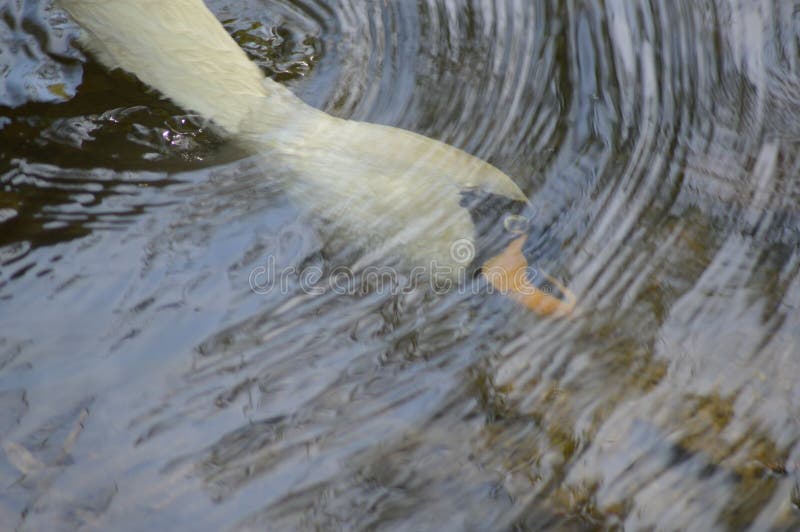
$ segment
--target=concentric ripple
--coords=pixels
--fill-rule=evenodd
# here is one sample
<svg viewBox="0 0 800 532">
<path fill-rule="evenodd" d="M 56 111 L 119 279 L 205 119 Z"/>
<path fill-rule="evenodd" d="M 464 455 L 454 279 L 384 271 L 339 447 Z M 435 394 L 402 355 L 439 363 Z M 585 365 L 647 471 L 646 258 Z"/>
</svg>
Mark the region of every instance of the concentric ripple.
<svg viewBox="0 0 800 532">
<path fill-rule="evenodd" d="M 277 181 L 191 112 L 177 108 L 124 72 L 107 73 L 69 44 L 78 30 L 47 2 L 12 2 L 1 9 L 0 70 L 0 115 L 0 483 L 0 522 L 21 529 L 185 529 L 526 530 L 601 529 L 794 530 L 800 525 L 800 12 L 791 2 L 576 0 L 213 0 L 208 5 L 255 62 L 311 104 L 337 116 L 403 127 L 450 143 L 497 165 L 517 182 L 534 204 L 548 271 L 558 271 L 579 297 L 579 309 L 569 320 L 548 320 L 523 312 L 501 297 L 403 287 L 402 275 L 389 287 L 364 275 L 361 252 L 317 229 L 309 215 L 282 194 Z M 332 283 L 345 265 L 355 270 L 359 289 L 342 292 Z"/>
</svg>

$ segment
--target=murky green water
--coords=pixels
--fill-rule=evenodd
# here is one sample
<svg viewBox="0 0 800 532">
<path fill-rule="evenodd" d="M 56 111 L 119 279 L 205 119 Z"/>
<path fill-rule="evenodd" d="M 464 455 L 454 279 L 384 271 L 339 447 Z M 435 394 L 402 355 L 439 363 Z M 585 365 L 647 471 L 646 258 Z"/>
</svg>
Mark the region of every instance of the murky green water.
<svg viewBox="0 0 800 532">
<path fill-rule="evenodd" d="M 124 72 L 108 73 L 68 44 L 77 29 L 47 2 L 10 0 L 0 10 L 0 528 L 27 530 L 220 530 L 526 530 L 530 529 L 797 530 L 800 524 L 800 10 L 791 2 L 686 2 L 478 0 L 254 0 L 209 2 L 211 8 L 263 69 L 310 103 L 335 115 L 399 126 L 448 142 L 492 162 L 513 177 L 537 206 L 539 221 L 562 246 L 551 259 L 580 299 L 580 311 L 570 320 L 550 320 L 522 311 L 501 297 L 426 292 L 307 295 L 298 276 L 288 276 L 284 290 L 252 291 L 250 274 L 274 259 L 276 267 L 328 271 L 356 260 L 346 242 L 329 240 L 304 210 L 287 199 L 267 170 L 193 116 L 165 101 Z"/>
</svg>

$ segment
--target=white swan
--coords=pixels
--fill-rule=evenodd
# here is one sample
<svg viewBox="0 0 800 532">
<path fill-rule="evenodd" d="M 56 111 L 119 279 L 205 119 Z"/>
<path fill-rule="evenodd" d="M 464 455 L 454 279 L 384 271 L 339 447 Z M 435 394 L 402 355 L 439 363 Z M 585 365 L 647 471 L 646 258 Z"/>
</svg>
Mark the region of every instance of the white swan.
<svg viewBox="0 0 800 532">
<path fill-rule="evenodd" d="M 257 66 L 252 63 L 201 0 L 59 0 L 62 7 L 84 28 L 82 45 L 108 67 L 126 69 L 182 107 L 193 110 L 221 127 L 233 138 L 292 171 L 286 188 L 301 202 L 336 226 L 364 249 L 379 249 L 391 257 L 401 257 L 407 267 L 422 267 L 433 276 L 454 277 L 465 268 L 465 256 L 480 259 L 484 274 L 493 286 L 537 313 L 553 315 L 570 314 L 576 299 L 564 286 L 548 276 L 541 276 L 554 291 L 542 290 L 531 284 L 522 250 L 526 237 L 519 232 L 520 218 L 515 212 L 527 205 L 527 198 L 510 178 L 494 167 L 449 145 L 397 128 L 339 119 L 306 105 L 283 86 L 265 77 Z M 469 256 L 470 251 L 477 248 L 478 257 Z"/>
</svg>

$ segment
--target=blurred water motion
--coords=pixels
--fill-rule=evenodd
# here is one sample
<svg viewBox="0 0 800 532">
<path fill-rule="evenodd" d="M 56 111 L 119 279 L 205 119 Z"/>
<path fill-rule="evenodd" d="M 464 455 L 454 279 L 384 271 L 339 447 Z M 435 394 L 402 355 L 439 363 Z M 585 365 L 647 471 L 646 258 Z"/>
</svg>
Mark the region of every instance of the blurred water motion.
<svg viewBox="0 0 800 532">
<path fill-rule="evenodd" d="M 255 164 L 195 117 L 163 100 L 124 72 L 107 73 L 69 45 L 78 30 L 47 2 L 9 2 L 0 8 L 0 184 L 0 528 L 27 530 L 262 529 L 479 530 L 620 528 L 797 530 L 800 525 L 800 156 L 800 12 L 792 2 L 441 0 L 362 2 L 354 0 L 217 0 L 208 4 L 257 63 L 311 104 L 339 116 L 399 126 L 454 144 L 499 166 L 527 192 L 551 235 L 566 243 L 557 260 L 582 306 L 575 319 L 554 321 L 521 312 L 503 298 L 426 292 L 307 295 L 294 277 L 283 290 L 254 293 L 249 277 L 271 257 L 280 268 L 314 266 L 325 274 L 352 259 L 346 242 L 327 240 L 269 177 L 280 170 Z"/>
</svg>

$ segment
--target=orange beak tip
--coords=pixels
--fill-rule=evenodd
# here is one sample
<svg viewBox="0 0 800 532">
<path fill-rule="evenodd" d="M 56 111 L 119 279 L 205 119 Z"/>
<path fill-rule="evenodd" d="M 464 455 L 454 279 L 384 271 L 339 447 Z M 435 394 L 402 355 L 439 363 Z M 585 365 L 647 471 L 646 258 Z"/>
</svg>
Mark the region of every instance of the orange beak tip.
<svg viewBox="0 0 800 532">
<path fill-rule="evenodd" d="M 529 265 L 521 250 L 526 238 L 524 236 L 516 239 L 509 244 L 503 252 L 487 261 L 483 266 L 482 273 L 493 289 L 515 301 L 525 307 L 541 315 L 555 317 L 572 317 L 576 306 L 576 299 L 573 293 L 562 284 L 547 274 L 543 274 L 545 279 L 555 288 L 551 291 L 538 288 L 532 284 L 529 275 Z M 552 292 L 557 292 L 561 297 L 554 296 Z"/>
</svg>

